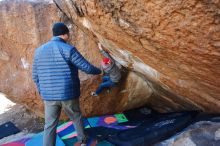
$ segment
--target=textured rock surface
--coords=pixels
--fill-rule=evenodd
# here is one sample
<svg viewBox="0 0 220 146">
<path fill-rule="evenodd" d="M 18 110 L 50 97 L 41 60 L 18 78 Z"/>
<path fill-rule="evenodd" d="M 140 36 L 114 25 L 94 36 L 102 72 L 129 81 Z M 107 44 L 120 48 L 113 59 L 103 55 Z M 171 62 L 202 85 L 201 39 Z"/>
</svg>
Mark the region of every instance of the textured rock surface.
<svg viewBox="0 0 220 146">
<path fill-rule="evenodd" d="M 72 38 L 71 43 L 75 45 L 79 50 L 89 61 L 98 66 L 101 58 L 101 56 L 97 48 L 96 39 L 92 35 L 88 35 L 77 27 L 68 21 L 57 8 L 55 4 L 48 1 L 26 1 L 28 0 L 21 1 L 12 0 L 8 1 L 0 2 L 0 59 L 0 91 L 8 95 L 9 98 L 16 102 L 27 105 L 28 108 L 42 116 L 43 107 L 42 103 L 31 78 L 31 69 L 34 50 L 43 43 L 47 41 L 51 38 L 51 27 L 54 21 L 65 21 L 71 29 Z M 134 73 L 131 72 L 124 77 L 120 88 L 115 88 L 111 90 L 111 94 L 105 93 L 98 98 L 94 98 L 90 97 L 90 92 L 96 89 L 101 80 L 100 76 L 90 76 L 80 72 L 81 85 L 82 89 L 81 104 L 82 110 L 84 115 L 88 116 L 107 113 L 113 113 L 117 111 L 121 111 L 146 104 L 148 99 L 153 92 L 148 83 L 143 80 Z"/>
<path fill-rule="evenodd" d="M 51 36 L 49 29 L 53 22 L 59 20 L 56 7 L 50 3 L 46 2 L 39 1 L 37 2 L 15 1 L 6 1 L 0 2 L 0 62 L 0 91 L 8 95 L 13 101 L 25 104 L 29 106 L 29 108 L 38 112 L 43 110 L 42 104 L 40 99 L 38 95 L 36 94 L 35 87 L 31 78 L 31 70 L 33 53 L 35 48 L 39 46 L 39 44 L 47 41 Z"/>
<path fill-rule="evenodd" d="M 118 87 L 111 88 L 109 94 L 108 92 L 104 90 L 102 95 L 98 97 L 94 97 L 90 96 L 91 88 L 92 87 L 99 82 L 94 83 L 95 80 L 91 80 L 87 81 L 87 84 L 84 84 L 82 90 L 82 96 L 81 100 L 82 112 L 91 115 L 96 115 L 109 114 L 119 112 L 137 107 L 139 107 L 145 105 L 149 100 L 153 91 L 147 82 L 143 81 L 143 79 L 131 71 L 130 73 L 126 74 L 124 74 L 122 81 Z"/>
<path fill-rule="evenodd" d="M 162 111 L 187 110 L 198 109 L 209 112 L 220 112 L 220 54 L 220 16 L 219 14 L 220 4 L 219 0 L 184 0 L 174 1 L 156 0 L 158 1 L 148 0 L 135 1 L 127 0 L 113 0 L 109 1 L 105 0 L 54 0 L 62 11 L 81 29 L 89 36 L 95 36 L 95 40 L 100 43 L 108 49 L 118 62 L 140 74 L 142 77 L 151 82 L 155 94 L 148 100 L 148 104 L 157 110 Z"/>
<path fill-rule="evenodd" d="M 155 145 L 156 146 L 219 146 L 220 144 L 220 134 L 219 136 L 220 130 L 220 126 L 219 122 L 214 122 L 204 121 L 200 121 L 202 122 L 198 122 L 192 125 L 183 132 L 180 134 L 172 138 L 160 143 Z"/>
</svg>

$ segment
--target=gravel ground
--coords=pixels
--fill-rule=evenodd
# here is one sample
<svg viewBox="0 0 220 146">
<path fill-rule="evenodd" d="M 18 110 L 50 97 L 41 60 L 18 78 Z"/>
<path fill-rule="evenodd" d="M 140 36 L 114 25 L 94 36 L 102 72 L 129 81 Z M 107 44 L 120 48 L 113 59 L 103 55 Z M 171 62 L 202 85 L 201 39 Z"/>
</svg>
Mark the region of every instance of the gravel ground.
<svg viewBox="0 0 220 146">
<path fill-rule="evenodd" d="M 25 137 L 29 137 L 34 135 L 36 133 L 43 131 L 44 121 L 43 119 L 38 117 L 34 114 L 27 110 L 24 106 L 17 104 L 14 103 L 7 99 L 4 94 L 0 93 L 1 104 L 0 109 L 0 125 L 10 121 L 16 125 L 16 126 L 22 131 L 16 134 L 0 139 L 0 144 L 3 144 L 8 142 L 17 140 Z"/>
</svg>

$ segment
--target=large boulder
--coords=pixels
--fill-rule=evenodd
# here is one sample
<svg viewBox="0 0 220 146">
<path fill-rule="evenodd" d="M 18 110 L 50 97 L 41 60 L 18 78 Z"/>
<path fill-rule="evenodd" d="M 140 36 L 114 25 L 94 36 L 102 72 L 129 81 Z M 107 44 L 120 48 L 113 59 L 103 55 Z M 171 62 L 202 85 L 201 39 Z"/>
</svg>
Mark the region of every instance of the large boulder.
<svg viewBox="0 0 220 146">
<path fill-rule="evenodd" d="M 59 20 L 57 7 L 55 7 L 53 3 L 40 1 L 33 2 L 21 1 L 9 0 L 11 1 L 1 1 L 0 4 L 0 63 L 0 91 L 8 95 L 9 98 L 18 103 L 24 104 L 34 111 L 38 112 L 39 115 L 43 109 L 42 103 L 36 91 L 36 89 L 31 78 L 31 72 L 33 55 L 34 51 L 41 43 L 45 42 L 50 39 L 51 35 L 50 28 L 52 23 Z"/>
<path fill-rule="evenodd" d="M 68 25 L 71 31 L 71 39 L 70 43 L 74 44 L 77 48 L 89 61 L 97 66 L 100 64 L 101 56 L 97 48 L 96 38 L 92 35 L 88 35 L 70 20 L 58 9 L 54 3 L 48 0 L 32 1 L 24 0 L 20 1 L 14 0 L 4 1 L 0 2 L 0 46 L 0 91 L 6 94 L 9 98 L 18 103 L 24 104 L 31 110 L 37 113 L 38 115 L 43 116 L 43 105 L 41 99 L 31 78 L 32 64 L 34 50 L 42 44 L 49 40 L 52 36 L 51 27 L 54 22 L 63 21 Z M 129 72 L 125 71 L 122 83 L 118 87 L 111 89 L 110 93 L 105 92 L 98 98 L 94 98 L 90 96 L 90 92 L 94 91 L 101 81 L 101 76 L 93 76 L 80 72 L 81 86 L 81 105 L 82 111 L 85 116 L 100 115 L 102 114 L 119 112 L 146 104 L 149 98 L 153 92 L 151 87 L 142 78 L 133 72 Z"/>
<path fill-rule="evenodd" d="M 220 109 L 220 35 L 220 15 L 219 17 L 220 2 L 215 0 L 187 0 L 169 1 L 159 0 L 155 1 L 143 0 L 138 1 L 124 0 L 91 0 L 87 1 L 75 0 L 54 0 L 59 8 L 69 19 L 89 36 L 95 37 L 95 41 L 101 43 L 104 47 L 110 51 L 112 56 L 121 64 L 125 67 L 134 71 L 145 80 L 148 81 L 154 92 L 153 96 L 150 97 L 147 102 L 151 107 L 161 112 L 168 111 L 191 110 L 200 110 L 208 112 L 215 112 L 219 113 Z"/>
</svg>

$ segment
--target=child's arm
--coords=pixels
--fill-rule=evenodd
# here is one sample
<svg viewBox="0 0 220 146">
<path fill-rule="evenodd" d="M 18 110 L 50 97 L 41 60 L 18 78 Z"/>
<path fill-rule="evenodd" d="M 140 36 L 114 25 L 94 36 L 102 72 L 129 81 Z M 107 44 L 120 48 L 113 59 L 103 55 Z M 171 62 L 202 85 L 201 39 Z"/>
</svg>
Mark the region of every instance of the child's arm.
<svg viewBox="0 0 220 146">
<path fill-rule="evenodd" d="M 105 74 L 104 70 L 102 68 L 101 73 L 101 75 L 104 76 Z"/>
<path fill-rule="evenodd" d="M 101 54 L 106 57 L 112 59 L 110 60 L 114 62 L 114 59 L 110 56 L 108 52 L 103 49 L 100 43 L 98 43 L 98 46 Z"/>
</svg>

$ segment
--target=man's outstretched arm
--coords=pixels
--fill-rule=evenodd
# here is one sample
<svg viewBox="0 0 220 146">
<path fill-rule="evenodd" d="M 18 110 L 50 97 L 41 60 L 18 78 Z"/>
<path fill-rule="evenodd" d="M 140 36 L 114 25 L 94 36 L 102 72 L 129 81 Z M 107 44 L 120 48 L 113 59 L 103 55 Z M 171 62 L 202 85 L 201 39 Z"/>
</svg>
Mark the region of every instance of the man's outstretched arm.
<svg viewBox="0 0 220 146">
<path fill-rule="evenodd" d="M 74 48 L 71 50 L 70 57 L 70 61 L 81 70 L 88 74 L 101 74 L 101 70 L 98 68 L 89 63 L 77 50 L 78 49 Z"/>
</svg>

